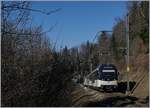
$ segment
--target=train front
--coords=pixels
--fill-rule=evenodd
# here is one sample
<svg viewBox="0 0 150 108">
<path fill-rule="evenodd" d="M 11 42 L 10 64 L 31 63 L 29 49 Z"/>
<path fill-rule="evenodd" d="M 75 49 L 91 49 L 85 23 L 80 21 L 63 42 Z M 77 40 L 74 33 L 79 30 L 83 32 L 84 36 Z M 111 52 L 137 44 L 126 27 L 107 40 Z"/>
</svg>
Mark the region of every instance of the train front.
<svg viewBox="0 0 150 108">
<path fill-rule="evenodd" d="M 118 72 L 115 66 L 111 64 L 101 64 L 103 65 L 99 66 L 98 74 L 98 78 L 97 83 L 99 87 L 105 90 L 108 89 L 116 89 L 118 85 Z"/>
</svg>

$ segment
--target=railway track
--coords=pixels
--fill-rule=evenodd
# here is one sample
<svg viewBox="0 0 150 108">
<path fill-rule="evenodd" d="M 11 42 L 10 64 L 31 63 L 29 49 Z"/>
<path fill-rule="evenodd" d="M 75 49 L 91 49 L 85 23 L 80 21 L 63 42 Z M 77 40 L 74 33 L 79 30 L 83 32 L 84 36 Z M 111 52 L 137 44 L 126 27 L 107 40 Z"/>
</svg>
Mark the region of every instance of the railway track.
<svg viewBox="0 0 150 108">
<path fill-rule="evenodd" d="M 72 106 L 75 107 L 89 107 L 87 106 L 94 107 L 103 107 L 107 106 L 111 107 L 124 106 L 130 106 L 137 107 L 135 106 L 139 107 L 141 106 L 143 107 L 147 107 L 148 105 L 148 101 L 145 99 L 140 99 L 132 96 L 128 96 L 123 93 L 117 92 L 104 92 L 89 88 L 82 85 L 76 85 L 76 87 L 74 91 L 73 91 L 71 95 L 72 95 Z"/>
</svg>

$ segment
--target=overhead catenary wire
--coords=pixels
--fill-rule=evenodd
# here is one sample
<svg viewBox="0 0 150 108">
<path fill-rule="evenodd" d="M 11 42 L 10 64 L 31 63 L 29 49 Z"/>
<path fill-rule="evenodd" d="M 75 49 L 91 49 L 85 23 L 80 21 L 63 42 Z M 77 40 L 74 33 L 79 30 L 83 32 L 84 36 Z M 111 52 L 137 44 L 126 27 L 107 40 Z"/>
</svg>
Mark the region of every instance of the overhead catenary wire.
<svg viewBox="0 0 150 108">
<path fill-rule="evenodd" d="M 85 78 L 89 78 L 90 76 L 91 75 L 97 71 L 97 68 L 93 70 L 92 68 L 93 68 L 92 60 L 91 60 L 93 56 L 93 54 L 90 54 L 89 59 L 90 73 L 88 75 L 87 74 Z M 113 31 L 107 30 L 101 30 L 99 31 L 98 31 L 94 37 L 92 42 L 94 43 L 95 39 L 99 36 L 99 33 L 111 32 Z M 91 50 L 92 50 L 92 46 L 91 45 Z M 91 52 L 92 52 L 92 51 L 91 51 Z"/>
</svg>

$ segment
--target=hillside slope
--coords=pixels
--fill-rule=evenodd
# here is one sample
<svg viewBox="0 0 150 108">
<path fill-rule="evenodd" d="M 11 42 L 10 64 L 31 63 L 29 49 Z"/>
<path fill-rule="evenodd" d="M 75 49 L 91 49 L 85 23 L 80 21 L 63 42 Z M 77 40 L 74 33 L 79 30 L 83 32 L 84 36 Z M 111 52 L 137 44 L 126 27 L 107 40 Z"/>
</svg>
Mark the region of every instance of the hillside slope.
<svg viewBox="0 0 150 108">
<path fill-rule="evenodd" d="M 148 54 L 144 55 L 146 54 L 142 54 L 138 56 L 134 61 L 135 61 L 133 65 L 134 66 L 131 72 L 130 76 L 130 80 L 136 81 L 135 90 L 134 88 L 133 95 L 134 95 L 138 97 L 145 97 L 149 95 L 149 75 L 148 66 L 149 68 L 148 63 L 149 65 L 148 57 L 149 59 Z"/>
</svg>

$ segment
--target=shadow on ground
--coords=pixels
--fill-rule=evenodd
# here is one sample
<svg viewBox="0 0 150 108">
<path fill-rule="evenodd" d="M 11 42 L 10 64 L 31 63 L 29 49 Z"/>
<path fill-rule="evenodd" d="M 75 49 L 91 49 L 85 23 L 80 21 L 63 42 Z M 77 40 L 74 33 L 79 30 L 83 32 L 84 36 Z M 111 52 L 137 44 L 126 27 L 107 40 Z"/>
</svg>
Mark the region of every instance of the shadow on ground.
<svg viewBox="0 0 150 108">
<path fill-rule="evenodd" d="M 85 105 L 83 106 L 88 107 L 119 107 L 132 106 L 137 107 L 144 106 L 142 107 L 148 106 L 148 101 L 146 100 L 144 100 L 144 103 L 142 103 L 138 102 L 138 98 L 134 97 L 126 96 L 124 97 L 118 96 L 114 97 L 110 97 L 101 101 L 93 102 L 89 102 Z"/>
<path fill-rule="evenodd" d="M 127 82 L 119 82 L 118 85 L 117 92 L 125 93 L 127 89 Z M 129 84 L 130 91 L 133 89 L 136 83 L 135 81 L 130 81 Z"/>
</svg>

